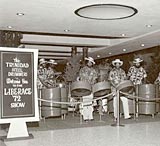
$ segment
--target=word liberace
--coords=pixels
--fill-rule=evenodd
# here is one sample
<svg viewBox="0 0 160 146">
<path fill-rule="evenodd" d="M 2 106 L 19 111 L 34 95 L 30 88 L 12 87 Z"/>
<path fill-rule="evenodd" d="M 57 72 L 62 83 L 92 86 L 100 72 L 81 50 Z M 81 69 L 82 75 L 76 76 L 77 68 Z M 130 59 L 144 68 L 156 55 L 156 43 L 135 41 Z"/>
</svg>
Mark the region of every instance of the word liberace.
<svg viewBox="0 0 160 146">
<path fill-rule="evenodd" d="M 8 88 L 4 88 L 4 95 L 14 95 L 12 96 L 17 95 L 31 95 L 32 93 L 32 88 L 10 88 L 6 89 Z"/>
</svg>

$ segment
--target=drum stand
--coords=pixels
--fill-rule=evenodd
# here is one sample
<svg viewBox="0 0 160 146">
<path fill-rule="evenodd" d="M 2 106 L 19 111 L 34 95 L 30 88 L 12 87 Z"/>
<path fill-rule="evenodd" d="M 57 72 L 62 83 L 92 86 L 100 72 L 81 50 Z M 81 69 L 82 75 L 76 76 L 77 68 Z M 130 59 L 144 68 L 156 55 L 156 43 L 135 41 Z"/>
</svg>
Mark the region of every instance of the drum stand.
<svg viewBox="0 0 160 146">
<path fill-rule="evenodd" d="M 39 115 L 40 121 L 42 118 L 42 113 L 41 115 L 42 105 L 42 101 L 40 99 L 39 104 Z M 40 89 L 38 90 L 39 94 L 39 98 L 42 99 L 42 89 Z"/>
<path fill-rule="evenodd" d="M 136 99 L 134 97 L 133 102 L 133 110 L 134 120 L 136 120 Z"/>
<path fill-rule="evenodd" d="M 80 112 L 80 124 L 83 124 L 83 116 Z"/>
<path fill-rule="evenodd" d="M 120 95 L 119 90 L 117 90 L 116 93 L 117 107 L 117 118 L 116 123 L 110 125 L 113 126 L 123 126 L 125 125 L 121 125 L 120 122 L 120 97 L 119 93 Z"/>
<path fill-rule="evenodd" d="M 45 124 L 45 117 L 42 117 L 42 101 L 40 99 L 39 106 L 39 117 L 41 121 L 42 119 Z M 39 98 L 42 99 L 42 89 L 39 89 Z"/>
<path fill-rule="evenodd" d="M 79 120 L 80 124 L 83 124 L 83 115 L 82 114 L 83 110 L 83 106 L 81 105 L 82 103 L 83 102 L 81 97 L 80 100 L 81 103 L 79 103 L 79 110 L 80 120 L 79 118 L 80 122 Z"/>
<path fill-rule="evenodd" d="M 104 115 L 103 112 L 102 99 L 98 100 L 100 101 L 99 107 L 98 111 L 99 109 L 99 122 L 106 122 L 102 120 L 102 116 Z"/>
<path fill-rule="evenodd" d="M 138 118 L 139 110 L 139 103 L 137 102 L 139 102 L 137 97 L 136 96 L 135 103 L 136 108 L 134 109 L 136 109 L 135 114 L 135 118 Z M 137 84 L 135 88 L 136 92 L 135 90 L 135 95 L 138 96 L 139 91 L 138 90 L 138 86 Z"/>
</svg>

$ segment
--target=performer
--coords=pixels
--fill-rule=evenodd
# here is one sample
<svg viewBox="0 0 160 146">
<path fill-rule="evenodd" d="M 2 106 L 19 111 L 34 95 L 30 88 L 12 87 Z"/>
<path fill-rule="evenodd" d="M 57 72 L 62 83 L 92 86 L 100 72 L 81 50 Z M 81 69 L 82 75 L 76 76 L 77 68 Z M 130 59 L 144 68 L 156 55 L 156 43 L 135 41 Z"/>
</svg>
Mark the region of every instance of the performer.
<svg viewBox="0 0 160 146">
<path fill-rule="evenodd" d="M 109 59 L 106 59 L 98 66 L 99 70 L 99 76 L 98 81 L 103 82 L 104 81 L 108 81 L 109 72 L 110 72 L 112 68 L 110 62 L 109 64 Z M 107 98 L 103 99 L 102 98 L 102 111 L 103 113 L 107 113 L 108 107 L 107 102 L 108 104 L 108 102 Z M 101 104 L 101 101 L 99 101 L 100 102 Z"/>
<path fill-rule="evenodd" d="M 114 66 L 110 72 L 109 75 L 109 80 L 111 83 L 111 90 L 113 93 L 113 102 L 114 114 L 115 122 L 117 119 L 117 99 L 115 98 L 119 98 L 116 95 L 116 86 L 122 81 L 126 79 L 126 75 L 125 71 L 120 67 L 123 65 L 123 61 L 120 60 L 120 59 L 116 59 L 112 61 L 112 65 Z M 126 97 L 122 96 L 120 98 L 122 102 L 124 113 L 124 118 L 127 119 L 131 118 L 130 114 L 129 116 L 129 112 L 128 99 Z"/>
<path fill-rule="evenodd" d="M 96 80 L 98 77 L 98 73 L 97 72 L 93 67 L 93 66 L 95 63 L 93 58 L 91 57 L 86 58 L 85 59 L 87 62 L 86 66 L 84 66 L 84 67 L 80 69 L 79 76 L 79 80 L 82 81 L 86 81 L 90 83 L 92 86 L 96 81 Z"/>
<path fill-rule="evenodd" d="M 93 68 L 93 66 L 95 63 L 94 59 L 91 57 L 86 58 L 85 59 L 87 62 L 86 66 L 84 66 L 84 67 L 80 69 L 78 80 L 81 81 L 86 81 L 90 83 L 92 86 L 95 83 L 98 76 L 98 75 L 97 71 Z M 93 97 L 93 93 L 89 94 L 91 95 L 85 96 L 82 97 L 83 101 L 83 108 L 82 112 L 83 118 L 85 121 L 92 120 L 93 120 L 93 102 L 92 104 Z"/>
<path fill-rule="evenodd" d="M 37 85 L 38 89 L 43 89 L 41 88 L 46 87 L 44 83 L 42 82 L 46 82 L 45 81 L 47 78 L 47 61 L 43 58 L 42 57 L 39 61 L 38 69 L 38 73 L 37 77 L 38 75 L 37 81 Z"/>
<path fill-rule="evenodd" d="M 130 67 L 127 75 L 130 81 L 131 80 L 132 81 L 134 85 L 139 85 L 147 81 L 146 80 L 147 75 L 145 70 L 141 65 L 141 63 L 144 61 L 140 58 L 135 58 L 133 61 L 133 63 L 134 65 Z"/>
<path fill-rule="evenodd" d="M 141 63 L 144 61 L 142 59 L 138 57 L 139 58 L 135 58 L 133 61 L 133 66 L 132 66 L 129 68 L 127 76 L 128 76 L 129 80 L 131 80 L 133 82 L 135 89 L 135 91 L 133 91 L 133 95 L 136 95 L 136 92 L 138 95 L 138 85 L 140 85 L 146 82 L 147 73 L 146 72 L 144 68 L 143 68 Z M 136 105 L 134 106 L 136 106 L 135 111 L 136 109 L 135 113 L 136 111 L 136 117 L 138 117 L 138 98 L 135 99 L 136 103 L 135 101 Z"/>
<path fill-rule="evenodd" d="M 48 87 L 54 87 L 56 84 L 56 80 L 55 73 L 56 73 L 55 69 L 55 65 L 57 65 L 57 62 L 54 60 L 50 59 L 48 62 L 48 64 L 49 64 L 47 73 L 48 77 L 47 75 L 48 81 Z"/>
<path fill-rule="evenodd" d="M 99 76 L 98 81 L 108 81 L 108 77 L 109 73 L 110 72 L 112 68 L 110 62 L 109 64 L 109 59 L 105 59 L 101 64 L 100 63 L 98 67 L 99 69 Z"/>
</svg>

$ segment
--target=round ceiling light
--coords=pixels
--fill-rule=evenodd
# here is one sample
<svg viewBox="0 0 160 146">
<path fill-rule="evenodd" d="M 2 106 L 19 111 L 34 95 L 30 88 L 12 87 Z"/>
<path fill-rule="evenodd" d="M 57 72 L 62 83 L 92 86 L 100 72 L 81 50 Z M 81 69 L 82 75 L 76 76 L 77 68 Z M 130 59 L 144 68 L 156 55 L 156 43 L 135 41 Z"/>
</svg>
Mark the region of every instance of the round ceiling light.
<svg viewBox="0 0 160 146">
<path fill-rule="evenodd" d="M 18 13 L 15 15 L 20 16 L 24 16 L 24 13 Z"/>
<path fill-rule="evenodd" d="M 81 17 L 90 19 L 101 20 L 113 20 L 122 19 L 126 18 L 131 17 L 137 13 L 139 11 L 133 7 L 124 5 L 114 4 L 93 4 L 95 5 L 91 5 L 85 6 L 80 8 L 75 11 L 75 14 Z"/>
</svg>

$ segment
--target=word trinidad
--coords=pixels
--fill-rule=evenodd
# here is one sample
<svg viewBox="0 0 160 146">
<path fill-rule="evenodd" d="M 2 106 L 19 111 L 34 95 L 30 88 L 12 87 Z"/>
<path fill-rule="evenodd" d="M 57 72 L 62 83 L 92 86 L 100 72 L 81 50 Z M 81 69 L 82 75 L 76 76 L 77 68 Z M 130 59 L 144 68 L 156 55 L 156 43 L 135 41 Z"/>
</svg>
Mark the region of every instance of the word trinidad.
<svg viewBox="0 0 160 146">
<path fill-rule="evenodd" d="M 19 59 L 17 58 L 12 59 L 15 61 L 13 62 L 6 62 L 6 67 L 13 68 L 29 68 L 29 64 L 27 63 L 21 63 Z"/>
</svg>

